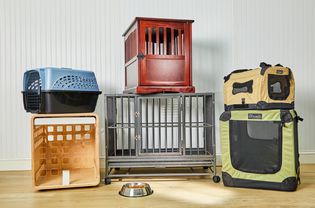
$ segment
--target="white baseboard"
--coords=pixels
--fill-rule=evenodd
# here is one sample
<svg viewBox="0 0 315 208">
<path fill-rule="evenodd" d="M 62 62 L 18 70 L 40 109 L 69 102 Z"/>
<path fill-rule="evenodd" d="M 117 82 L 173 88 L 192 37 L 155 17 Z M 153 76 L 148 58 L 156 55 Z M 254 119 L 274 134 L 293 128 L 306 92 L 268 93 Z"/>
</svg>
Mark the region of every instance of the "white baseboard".
<svg viewBox="0 0 315 208">
<path fill-rule="evenodd" d="M 14 160 L 0 160 L 0 171 L 4 171 L 21 170 L 31 170 L 31 159 L 16 159 Z M 315 152 L 302 152 L 304 153 L 300 153 L 300 160 L 301 164 L 315 164 Z M 103 168 L 104 168 L 105 164 L 105 158 L 106 157 L 102 156 L 100 158 L 100 167 Z M 221 165 L 221 156 L 219 153 L 217 156 L 217 165 Z"/>
<path fill-rule="evenodd" d="M 17 159 L 11 160 L 7 159 L 9 160 L 0 160 L 0 171 L 4 171 L 19 170 L 31 170 L 31 159 Z"/>
<path fill-rule="evenodd" d="M 300 153 L 300 163 L 303 164 L 315 164 L 315 152 L 302 152 L 304 153 Z"/>
</svg>

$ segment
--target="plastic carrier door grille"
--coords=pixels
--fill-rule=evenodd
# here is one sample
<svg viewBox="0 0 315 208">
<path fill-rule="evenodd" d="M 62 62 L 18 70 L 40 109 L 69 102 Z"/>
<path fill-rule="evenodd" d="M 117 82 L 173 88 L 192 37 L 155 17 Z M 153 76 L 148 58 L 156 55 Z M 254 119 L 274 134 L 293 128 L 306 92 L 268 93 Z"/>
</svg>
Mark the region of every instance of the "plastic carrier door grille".
<svg viewBox="0 0 315 208">
<path fill-rule="evenodd" d="M 40 107 L 40 100 L 41 102 L 40 95 L 36 92 L 27 92 L 27 105 L 28 109 L 32 110 L 36 110 L 35 111 L 39 109 Z"/>
<path fill-rule="evenodd" d="M 27 108 L 35 111 L 39 109 L 40 105 L 40 101 L 41 101 L 40 97 L 40 93 L 41 81 L 39 74 L 37 71 L 34 71 L 29 73 L 27 84 L 27 90 L 26 92 L 27 96 L 27 100 L 26 102 Z"/>
</svg>

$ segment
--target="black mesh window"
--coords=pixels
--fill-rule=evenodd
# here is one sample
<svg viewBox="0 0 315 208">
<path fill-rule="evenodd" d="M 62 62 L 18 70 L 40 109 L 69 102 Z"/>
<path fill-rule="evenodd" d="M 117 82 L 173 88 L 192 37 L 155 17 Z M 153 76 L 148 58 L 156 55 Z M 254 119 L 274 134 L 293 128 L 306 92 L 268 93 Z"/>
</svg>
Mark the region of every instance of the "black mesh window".
<svg viewBox="0 0 315 208">
<path fill-rule="evenodd" d="M 269 74 L 268 77 L 268 89 L 269 97 L 274 100 L 286 100 L 290 93 L 290 87 L 289 76 L 285 75 L 275 75 Z"/>
<path fill-rule="evenodd" d="M 253 83 L 253 80 L 250 80 L 250 81 L 243 83 L 233 83 L 233 87 L 232 94 L 234 95 L 240 93 L 252 93 L 253 89 L 252 87 Z"/>
<path fill-rule="evenodd" d="M 242 171 L 252 173 L 275 173 L 280 170 L 281 165 L 282 143 L 282 131 L 280 122 L 268 121 L 238 121 L 230 120 L 230 150 L 232 166 L 236 169 Z"/>
</svg>

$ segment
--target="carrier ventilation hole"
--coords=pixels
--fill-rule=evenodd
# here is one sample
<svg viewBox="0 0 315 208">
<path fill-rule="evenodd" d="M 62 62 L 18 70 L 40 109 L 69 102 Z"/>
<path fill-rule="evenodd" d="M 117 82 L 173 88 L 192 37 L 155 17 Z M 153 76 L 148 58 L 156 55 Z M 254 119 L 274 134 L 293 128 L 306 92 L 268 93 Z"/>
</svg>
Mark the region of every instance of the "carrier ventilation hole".
<svg viewBox="0 0 315 208">
<path fill-rule="evenodd" d="M 48 141 L 51 141 L 49 142 L 54 141 L 54 136 L 52 135 L 48 135 Z"/>
<path fill-rule="evenodd" d="M 46 148 L 42 147 L 41 149 L 40 147 L 40 152 L 41 154 L 45 154 L 46 152 Z"/>
<path fill-rule="evenodd" d="M 66 140 L 68 140 L 68 141 L 72 140 L 72 135 L 71 134 L 67 134 L 66 136 Z"/>
<path fill-rule="evenodd" d="M 53 84 L 53 88 L 72 89 L 93 89 L 97 88 L 97 83 L 95 78 L 93 77 L 85 77 L 74 75 L 67 75 L 60 78 Z"/>
<path fill-rule="evenodd" d="M 89 134 L 85 134 L 84 137 L 86 139 L 90 139 L 91 137 L 91 135 Z"/>
<path fill-rule="evenodd" d="M 63 135 L 57 135 L 57 141 L 62 141 L 63 139 Z"/>
<path fill-rule="evenodd" d="M 40 172 L 40 176 L 46 176 L 46 170 L 41 170 Z"/>
<path fill-rule="evenodd" d="M 69 151 L 69 147 L 64 147 L 63 150 L 64 153 L 68 153 Z"/>
<path fill-rule="evenodd" d="M 52 169 L 51 171 L 51 175 L 58 175 L 58 169 Z"/>
<path fill-rule="evenodd" d="M 75 131 L 81 131 L 81 126 L 80 125 L 76 125 L 75 127 Z"/>
<path fill-rule="evenodd" d="M 57 152 L 57 148 L 51 148 L 51 153 L 56 154 Z"/>
<path fill-rule="evenodd" d="M 57 126 L 57 130 L 58 132 L 62 132 L 63 130 L 63 126 Z"/>
<path fill-rule="evenodd" d="M 53 132 L 54 131 L 54 127 L 52 126 L 48 126 L 47 131 L 49 132 Z"/>
<path fill-rule="evenodd" d="M 69 131 L 67 132 L 72 131 L 72 126 L 66 126 L 66 131 Z"/>
<path fill-rule="evenodd" d="M 58 159 L 56 158 L 52 158 L 51 161 L 52 164 L 58 164 Z"/>
</svg>

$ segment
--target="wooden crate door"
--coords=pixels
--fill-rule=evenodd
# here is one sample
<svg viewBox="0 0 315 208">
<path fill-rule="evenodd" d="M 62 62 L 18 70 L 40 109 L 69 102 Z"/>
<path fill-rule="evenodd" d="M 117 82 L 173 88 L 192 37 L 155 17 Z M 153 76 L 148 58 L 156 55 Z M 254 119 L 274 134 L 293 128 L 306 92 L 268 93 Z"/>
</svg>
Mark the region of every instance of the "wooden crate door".
<svg viewBox="0 0 315 208">
<path fill-rule="evenodd" d="M 189 25 L 188 23 L 180 23 L 158 22 L 142 21 L 140 24 L 140 45 L 138 57 L 139 57 L 141 70 L 141 85 L 189 85 L 190 83 L 189 56 L 190 56 Z"/>
</svg>

